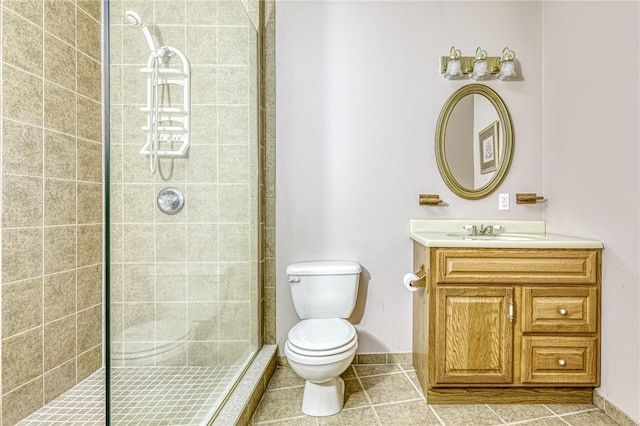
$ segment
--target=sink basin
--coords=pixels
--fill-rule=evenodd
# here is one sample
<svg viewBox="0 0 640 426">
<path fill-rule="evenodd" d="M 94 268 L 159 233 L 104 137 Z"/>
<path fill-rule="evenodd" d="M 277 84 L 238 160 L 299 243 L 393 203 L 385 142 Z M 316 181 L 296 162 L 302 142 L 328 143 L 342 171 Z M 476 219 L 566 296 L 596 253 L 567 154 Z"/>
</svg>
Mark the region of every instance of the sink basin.
<svg viewBox="0 0 640 426">
<path fill-rule="evenodd" d="M 452 237 L 459 238 L 465 240 L 473 240 L 496 241 L 523 241 L 544 240 L 547 238 L 543 235 L 522 234 L 512 233 L 503 233 L 492 236 L 483 236 L 485 235 L 472 236 L 467 233 L 448 233 L 447 236 Z"/>
</svg>

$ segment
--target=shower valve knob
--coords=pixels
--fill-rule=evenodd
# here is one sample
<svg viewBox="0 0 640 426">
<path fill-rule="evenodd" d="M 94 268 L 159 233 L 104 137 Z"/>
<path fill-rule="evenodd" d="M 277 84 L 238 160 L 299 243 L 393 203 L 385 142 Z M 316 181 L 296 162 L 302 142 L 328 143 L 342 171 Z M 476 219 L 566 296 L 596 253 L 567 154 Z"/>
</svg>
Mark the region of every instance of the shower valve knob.
<svg viewBox="0 0 640 426">
<path fill-rule="evenodd" d="M 160 210 L 164 213 L 168 215 L 174 215 L 180 212 L 184 206 L 185 199 L 183 193 L 179 189 L 175 188 L 165 188 L 158 193 L 157 200 L 157 205 Z"/>
</svg>

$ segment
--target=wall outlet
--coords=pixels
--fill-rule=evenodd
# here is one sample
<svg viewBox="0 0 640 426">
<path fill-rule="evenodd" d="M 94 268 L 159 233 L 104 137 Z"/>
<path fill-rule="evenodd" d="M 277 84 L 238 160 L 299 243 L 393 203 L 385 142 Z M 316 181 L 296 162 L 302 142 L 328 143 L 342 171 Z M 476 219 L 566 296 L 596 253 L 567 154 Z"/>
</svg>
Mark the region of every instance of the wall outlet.
<svg viewBox="0 0 640 426">
<path fill-rule="evenodd" d="M 498 206 L 499 210 L 508 210 L 510 209 L 509 204 L 509 193 L 499 193 L 499 204 Z"/>
</svg>

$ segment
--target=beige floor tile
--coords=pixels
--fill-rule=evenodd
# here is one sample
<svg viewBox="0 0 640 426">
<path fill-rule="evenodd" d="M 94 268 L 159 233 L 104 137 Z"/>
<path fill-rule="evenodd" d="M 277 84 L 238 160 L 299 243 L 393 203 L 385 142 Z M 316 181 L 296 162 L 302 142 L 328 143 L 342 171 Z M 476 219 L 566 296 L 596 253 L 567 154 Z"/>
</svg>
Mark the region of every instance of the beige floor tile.
<svg viewBox="0 0 640 426">
<path fill-rule="evenodd" d="M 315 418 L 307 416 L 299 417 L 281 420 L 273 422 L 263 422 L 257 423 L 253 422 L 251 423 L 255 425 L 284 426 L 317 426 L 317 422 Z"/>
<path fill-rule="evenodd" d="M 553 416 L 553 412 L 543 405 L 535 404 L 498 404 L 489 406 L 493 410 L 507 423 Z"/>
<path fill-rule="evenodd" d="M 599 410 L 590 411 L 577 414 L 561 416 L 564 420 L 573 426 L 615 426 L 619 425 L 612 419 L 603 412 Z"/>
<path fill-rule="evenodd" d="M 267 390 L 257 408 L 254 417 L 254 422 L 261 422 L 271 420 L 276 420 L 285 419 L 302 416 L 301 407 L 304 387 L 289 388 L 274 390 Z"/>
<path fill-rule="evenodd" d="M 288 366 L 281 366 L 276 369 L 268 385 L 268 389 L 270 390 L 296 386 L 304 386 L 305 380 L 300 377 Z"/>
<path fill-rule="evenodd" d="M 406 371 L 405 373 L 413 383 L 418 390 L 422 397 L 423 396 L 424 396 L 418 377 L 415 371 Z"/>
<path fill-rule="evenodd" d="M 440 422 L 424 401 L 414 401 L 402 403 L 373 406 L 383 426 L 397 426 L 395 425 L 412 426 L 414 425 L 419 426 L 441 426 Z"/>
<path fill-rule="evenodd" d="M 597 407 L 592 404 L 545 404 L 547 408 L 551 410 L 555 413 L 561 415 L 565 414 L 572 413 L 594 409 Z"/>
<path fill-rule="evenodd" d="M 567 423 L 558 417 L 550 417 L 517 423 L 518 425 L 535 426 L 567 426 Z"/>
<path fill-rule="evenodd" d="M 412 364 L 399 364 L 399 366 L 403 369 L 401 370 L 408 371 L 413 371 L 415 370 L 415 366 Z"/>
<path fill-rule="evenodd" d="M 317 417 L 318 425 L 325 426 L 370 426 L 378 425 L 375 413 L 371 407 L 364 407 L 358 408 L 344 410 L 334 416 L 322 417 Z"/>
<path fill-rule="evenodd" d="M 499 417 L 485 405 L 432 405 L 433 409 L 444 423 L 446 426 L 468 426 L 472 424 L 475 426 L 494 425 L 503 424 Z"/>
<path fill-rule="evenodd" d="M 400 367 L 396 364 L 362 364 L 358 365 L 354 365 L 355 371 L 359 377 L 363 377 L 383 374 L 396 373 L 401 371 Z"/>
<path fill-rule="evenodd" d="M 369 405 L 367 397 L 358 379 L 349 379 L 345 381 L 345 388 L 344 405 L 344 409 L 354 408 Z"/>
<path fill-rule="evenodd" d="M 350 366 L 339 376 L 345 380 L 347 379 L 356 378 L 355 373 L 352 366 Z"/>
<path fill-rule="evenodd" d="M 373 404 L 387 403 L 400 401 L 404 401 L 421 398 L 420 394 L 416 390 L 408 378 L 403 374 L 389 374 L 387 375 L 365 377 L 360 379 L 364 388 Z"/>
</svg>

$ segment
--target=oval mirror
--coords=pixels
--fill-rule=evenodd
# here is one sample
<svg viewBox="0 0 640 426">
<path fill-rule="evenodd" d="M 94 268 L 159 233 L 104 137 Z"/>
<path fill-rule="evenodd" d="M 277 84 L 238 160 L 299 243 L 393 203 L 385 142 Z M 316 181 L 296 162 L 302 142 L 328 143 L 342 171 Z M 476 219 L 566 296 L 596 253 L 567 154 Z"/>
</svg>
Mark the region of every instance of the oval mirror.
<svg viewBox="0 0 640 426">
<path fill-rule="evenodd" d="M 495 191 L 505 177 L 510 167 L 514 146 L 513 127 L 507 107 L 499 95 L 492 88 L 479 84 L 470 84 L 459 89 L 451 95 L 444 105 L 437 122 L 435 147 L 437 164 L 441 175 L 447 186 L 457 195 L 466 199 L 481 199 Z"/>
</svg>

